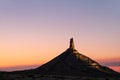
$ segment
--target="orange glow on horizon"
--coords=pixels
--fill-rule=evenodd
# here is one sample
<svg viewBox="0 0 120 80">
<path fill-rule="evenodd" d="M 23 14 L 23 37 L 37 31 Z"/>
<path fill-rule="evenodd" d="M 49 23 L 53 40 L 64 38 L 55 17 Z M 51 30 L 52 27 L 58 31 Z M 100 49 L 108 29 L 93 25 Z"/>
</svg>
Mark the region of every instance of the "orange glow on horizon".
<svg viewBox="0 0 120 80">
<path fill-rule="evenodd" d="M 29 42 L 25 44 L 16 44 L 15 46 L 15 44 L 11 46 L 6 45 L 6 47 L 4 44 L 4 48 L 2 45 L 1 48 L 0 53 L 5 53 L 1 55 L 3 56 L 0 56 L 0 61 L 1 65 L 0 63 L 0 68 L 10 68 L 10 70 L 13 68 L 17 68 L 18 67 L 19 69 L 19 66 L 23 66 L 23 67 L 27 65 L 36 65 L 43 64 L 49 61 L 55 57 L 59 55 L 66 50 L 69 46 L 69 41 L 65 41 L 68 43 L 64 44 L 66 42 L 62 41 L 60 42 L 62 43 L 55 42 L 55 43 L 60 46 L 53 45 L 53 44 L 48 42 L 46 43 L 40 43 L 42 44 L 34 43 L 34 44 Z M 118 57 L 111 59 L 113 58 L 111 58 L 113 54 L 114 56 L 113 52 L 112 52 L 108 50 L 106 51 L 107 50 L 102 50 L 103 48 L 101 50 L 100 46 L 97 48 L 95 48 L 95 46 L 92 47 L 85 44 L 81 44 L 80 46 L 78 44 L 76 46 L 76 40 L 74 40 L 75 42 L 75 48 L 81 53 L 93 59 L 101 62 L 105 62 L 116 61 L 120 60 L 120 58 L 116 58 Z M 105 54 L 103 53 L 107 53 L 112 54 L 112 55 Z M 82 46 L 81 48 L 79 47 L 81 46 Z M 66 47 L 67 45 L 68 47 Z M 12 69 L 14 70 L 16 69 Z M 54 49 L 55 48 L 57 49 Z M 118 68 L 117 69 L 118 71 Z"/>
<path fill-rule="evenodd" d="M 110 68 L 118 72 L 120 72 L 120 66 L 107 66 Z"/>
</svg>

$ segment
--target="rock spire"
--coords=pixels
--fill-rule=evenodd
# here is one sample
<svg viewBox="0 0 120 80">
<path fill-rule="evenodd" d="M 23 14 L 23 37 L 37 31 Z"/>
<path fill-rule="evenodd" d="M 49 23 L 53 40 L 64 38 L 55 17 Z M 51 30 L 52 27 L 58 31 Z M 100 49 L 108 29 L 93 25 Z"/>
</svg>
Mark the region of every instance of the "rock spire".
<svg viewBox="0 0 120 80">
<path fill-rule="evenodd" d="M 75 49 L 73 37 L 72 39 L 71 37 L 70 42 L 70 47 L 69 48 L 74 50 Z"/>
</svg>

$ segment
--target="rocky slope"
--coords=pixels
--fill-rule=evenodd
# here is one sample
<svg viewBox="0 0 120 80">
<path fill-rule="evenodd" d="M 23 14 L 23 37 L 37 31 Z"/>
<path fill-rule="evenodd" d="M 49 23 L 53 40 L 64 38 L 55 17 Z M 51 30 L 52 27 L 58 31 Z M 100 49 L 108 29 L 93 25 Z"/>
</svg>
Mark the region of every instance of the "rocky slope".
<svg viewBox="0 0 120 80">
<path fill-rule="evenodd" d="M 36 69 L 36 72 L 37 70 L 40 74 L 44 75 L 48 74 L 46 75 L 50 74 L 55 75 L 53 74 L 62 75 L 75 75 L 84 76 L 82 75 L 87 76 L 110 76 L 108 75 L 112 76 L 116 76 L 118 73 L 107 67 L 101 65 L 95 61 L 88 57 L 84 55 L 79 53 L 75 48 L 73 38 L 70 41 L 70 47 L 64 52 L 52 60 Z"/>
</svg>

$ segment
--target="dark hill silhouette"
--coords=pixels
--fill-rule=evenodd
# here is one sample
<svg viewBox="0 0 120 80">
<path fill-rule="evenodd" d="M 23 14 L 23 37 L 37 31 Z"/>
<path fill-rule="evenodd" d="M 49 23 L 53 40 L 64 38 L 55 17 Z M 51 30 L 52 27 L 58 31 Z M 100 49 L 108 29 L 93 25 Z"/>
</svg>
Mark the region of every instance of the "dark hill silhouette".
<svg viewBox="0 0 120 80">
<path fill-rule="evenodd" d="M 99 63 L 84 55 L 79 53 L 75 48 L 73 38 L 71 38 L 70 41 L 70 45 L 68 49 L 64 52 L 58 56 L 47 63 L 35 69 L 26 70 L 22 71 L 6 72 L 0 72 L 0 80 L 34 80 L 32 79 L 39 80 L 63 80 L 65 79 L 60 79 L 62 78 L 66 78 L 65 80 L 85 80 L 85 79 L 80 79 L 82 78 L 90 78 L 90 77 L 94 78 L 89 80 L 96 80 L 100 78 L 105 78 L 102 80 L 108 79 L 112 80 L 113 77 L 114 79 L 115 80 L 120 80 L 120 73 L 116 72 L 113 70 L 105 66 L 100 65 Z M 72 77 L 77 78 L 79 77 L 79 79 L 71 79 L 74 78 Z M 53 79 L 50 79 L 51 78 Z M 87 80 L 89 79 L 86 79 Z"/>
<path fill-rule="evenodd" d="M 83 76 L 81 75 L 88 76 L 110 76 L 108 75 L 112 76 L 116 76 L 118 73 L 111 69 L 107 67 L 101 65 L 95 61 L 88 57 L 84 55 L 79 53 L 75 48 L 73 38 L 71 38 L 70 41 L 70 47 L 64 52 L 58 56 L 47 63 L 41 66 L 34 70 L 36 71 L 43 75 L 49 75 L 47 74 L 52 75 L 78 75 L 81 76 L 79 75 Z"/>
</svg>

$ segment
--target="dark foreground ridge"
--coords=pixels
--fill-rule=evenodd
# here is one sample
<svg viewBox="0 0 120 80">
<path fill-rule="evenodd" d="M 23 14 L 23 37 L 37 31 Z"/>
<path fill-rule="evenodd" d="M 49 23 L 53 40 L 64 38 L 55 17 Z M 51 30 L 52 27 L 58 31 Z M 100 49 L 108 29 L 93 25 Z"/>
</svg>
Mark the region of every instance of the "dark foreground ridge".
<svg viewBox="0 0 120 80">
<path fill-rule="evenodd" d="M 10 73 L 6 72 L 1 72 L 0 75 L 1 79 L 0 80 L 2 79 L 3 80 L 8 80 L 10 79 L 19 80 L 18 78 L 20 78 L 20 80 L 29 80 L 25 78 L 29 78 L 33 80 L 35 79 L 36 80 L 42 80 L 43 77 L 43 80 L 49 80 L 51 77 L 52 76 L 55 78 L 50 80 L 57 80 L 56 78 L 58 77 L 59 79 L 62 75 L 62 78 L 67 76 L 69 78 L 77 76 L 80 78 L 85 77 L 92 77 L 92 79 L 93 80 L 94 80 L 93 78 L 115 78 L 115 80 L 118 80 L 116 79 L 120 78 L 120 73 L 117 72 L 105 66 L 100 65 L 99 63 L 84 55 L 78 52 L 75 48 L 74 41 L 72 37 L 70 40 L 70 45 L 68 49 L 64 52 L 50 61 L 35 69 L 20 71 L 8 72 Z M 67 79 L 68 80 L 74 80 L 72 79 Z M 61 79 L 61 80 L 65 80 L 65 79 Z M 81 80 L 83 79 L 78 79 L 80 80 Z M 7 78 L 5 77 L 8 76 Z M 77 80 L 77 79 L 73 79 L 76 80 Z M 96 80 L 98 79 L 94 79 Z M 109 79 L 105 79 L 107 80 Z"/>
</svg>

